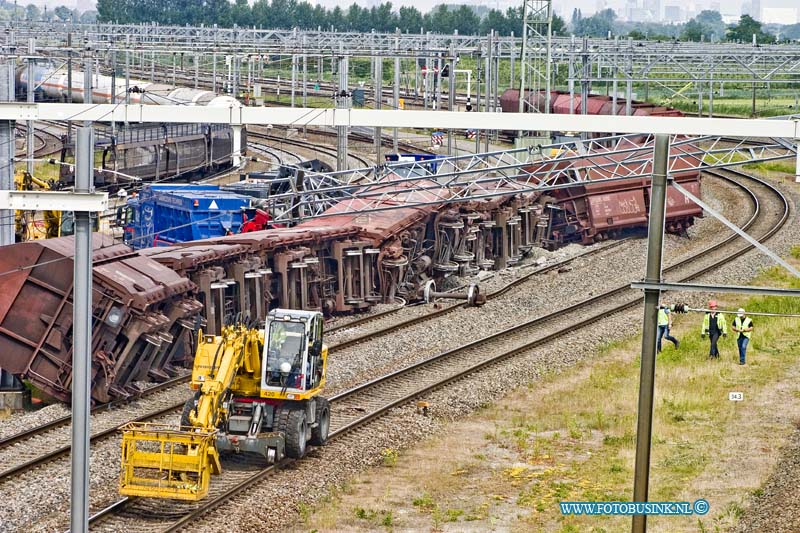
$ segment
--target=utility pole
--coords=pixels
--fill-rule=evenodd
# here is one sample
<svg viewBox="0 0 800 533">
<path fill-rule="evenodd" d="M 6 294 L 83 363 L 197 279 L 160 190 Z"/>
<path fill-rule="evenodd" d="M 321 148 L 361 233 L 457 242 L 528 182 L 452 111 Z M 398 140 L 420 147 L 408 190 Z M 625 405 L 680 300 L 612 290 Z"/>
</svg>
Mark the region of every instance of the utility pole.
<svg viewBox="0 0 800 533">
<path fill-rule="evenodd" d="M 71 522 L 71 532 L 88 532 L 89 500 L 90 392 L 91 376 L 91 325 L 92 255 L 91 214 L 87 211 L 75 211 L 75 239 L 73 302 L 73 360 L 72 405 Z M 93 192 L 94 137 L 90 122 L 84 122 L 84 127 L 78 128 L 76 138 L 75 194 L 88 194 Z M 87 49 L 84 67 L 84 102 L 91 102 L 92 82 L 92 57 Z"/>
<path fill-rule="evenodd" d="M 454 45 L 451 45 L 451 51 L 450 56 L 448 59 L 448 67 L 449 73 L 448 82 L 449 80 L 448 89 L 448 111 L 453 112 L 455 109 L 455 68 Z M 448 127 L 448 154 L 452 156 L 453 154 L 453 140 L 452 129 Z"/>
<path fill-rule="evenodd" d="M 33 77 L 34 67 L 35 39 L 30 38 L 28 44 L 27 73 L 27 103 L 34 103 L 35 91 Z M 34 151 L 33 147 L 34 141 L 34 121 L 27 121 L 26 156 L 26 169 L 29 174 L 34 175 Z"/>
<path fill-rule="evenodd" d="M 401 59 L 399 55 L 399 29 L 397 29 L 395 37 L 395 45 L 394 72 L 393 97 L 394 109 L 399 110 L 400 108 L 399 104 L 400 82 Z M 399 130 L 395 127 L 393 130 L 393 150 L 395 154 L 399 153 L 398 142 Z"/>
<path fill-rule="evenodd" d="M 298 62 L 298 57 L 296 54 L 292 54 L 291 59 L 291 77 L 290 100 L 290 107 L 295 107 L 295 96 L 297 80 Z"/>
<path fill-rule="evenodd" d="M 656 353 L 657 317 L 660 292 L 657 288 L 644 290 L 644 310 L 637 432 L 633 502 L 648 502 L 654 390 Z M 669 135 L 659 134 L 655 138 L 654 166 L 651 185 L 651 203 L 649 217 L 647 258 L 645 284 L 661 284 L 663 244 L 666 206 L 667 176 L 669 150 Z M 633 533 L 644 533 L 646 529 L 646 515 L 633 515 L 632 528 Z"/>
<path fill-rule="evenodd" d="M 487 55 L 485 59 L 484 78 L 485 76 L 485 90 L 484 90 L 486 106 L 485 107 L 487 112 L 494 112 L 494 102 L 492 96 L 492 77 L 491 73 L 492 69 L 492 47 L 494 30 L 491 30 L 488 37 L 487 48 Z M 490 130 L 484 130 L 484 151 L 489 153 L 489 144 Z"/>
<path fill-rule="evenodd" d="M 349 63 L 348 56 L 342 55 L 339 60 L 338 72 L 339 76 L 338 89 L 336 97 L 336 105 L 337 109 L 346 110 L 351 108 L 352 104 L 352 99 L 348 89 L 348 75 Z M 347 126 L 337 126 L 337 170 L 348 170 L 348 135 Z"/>
<path fill-rule="evenodd" d="M 73 99 L 72 64 L 72 33 L 68 33 L 67 38 L 67 90 L 68 88 L 67 97 L 67 103 L 72 103 Z M 67 145 L 71 144 L 72 132 L 71 121 L 67 121 L 67 134 L 66 132 Z"/>
<path fill-rule="evenodd" d="M 374 107 L 377 111 L 382 108 L 382 91 L 383 69 L 383 57 L 377 54 L 374 60 Z M 382 131 L 379 126 L 374 128 L 374 140 L 376 156 L 376 164 L 378 165 L 382 164 Z"/>
<path fill-rule="evenodd" d="M 14 176 L 15 138 L 15 121 L 0 121 L 0 190 L 15 190 Z M 6 62 L 0 64 L 0 101 L 12 103 L 15 99 L 15 67 L 13 58 L 9 58 Z M 0 246 L 15 244 L 15 210 L 3 209 L 0 213 Z"/>
</svg>

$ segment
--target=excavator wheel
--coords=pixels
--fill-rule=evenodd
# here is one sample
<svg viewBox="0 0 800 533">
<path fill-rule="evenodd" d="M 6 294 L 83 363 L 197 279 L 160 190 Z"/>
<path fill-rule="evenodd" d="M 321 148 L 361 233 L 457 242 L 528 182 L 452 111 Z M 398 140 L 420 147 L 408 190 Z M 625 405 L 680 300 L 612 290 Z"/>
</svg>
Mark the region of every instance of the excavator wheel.
<svg viewBox="0 0 800 533">
<path fill-rule="evenodd" d="M 329 401 L 325 398 L 318 396 L 316 398 L 317 405 L 316 406 L 318 422 L 317 426 L 312 428 L 310 444 L 317 446 L 321 446 L 326 444 L 330 426 L 330 412 Z"/>
<path fill-rule="evenodd" d="M 283 408 L 278 416 L 278 430 L 284 434 L 285 442 L 285 451 L 287 456 L 294 459 L 302 458 L 305 454 L 306 450 L 307 421 L 304 409 Z"/>
</svg>

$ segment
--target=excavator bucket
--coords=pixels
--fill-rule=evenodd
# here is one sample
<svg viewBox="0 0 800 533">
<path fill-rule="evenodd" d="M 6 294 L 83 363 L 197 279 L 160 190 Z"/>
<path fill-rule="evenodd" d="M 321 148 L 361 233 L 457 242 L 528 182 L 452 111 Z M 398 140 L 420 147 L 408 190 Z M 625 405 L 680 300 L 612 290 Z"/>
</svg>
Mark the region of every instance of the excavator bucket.
<svg viewBox="0 0 800 533">
<path fill-rule="evenodd" d="M 120 495 L 198 501 L 207 495 L 211 474 L 220 474 L 221 468 L 218 454 L 215 444 L 216 432 L 202 432 L 191 429 L 159 424 L 131 422 L 122 427 L 122 463 L 120 483 Z"/>
</svg>

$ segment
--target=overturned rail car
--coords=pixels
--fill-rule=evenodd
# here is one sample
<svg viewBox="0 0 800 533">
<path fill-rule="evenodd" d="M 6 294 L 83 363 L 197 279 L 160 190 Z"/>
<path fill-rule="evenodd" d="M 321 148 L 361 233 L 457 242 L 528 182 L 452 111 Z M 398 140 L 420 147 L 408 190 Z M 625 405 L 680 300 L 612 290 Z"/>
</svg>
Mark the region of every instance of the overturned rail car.
<svg viewBox="0 0 800 533">
<path fill-rule="evenodd" d="M 631 143 L 627 146 L 623 144 L 618 147 L 625 151 L 594 152 L 586 157 L 566 162 L 551 162 L 532 165 L 525 170 L 537 174 L 545 174 L 558 170 L 561 176 L 578 174 L 582 181 L 581 185 L 551 191 L 549 230 L 542 244 L 551 248 L 570 242 L 591 243 L 621 236 L 626 230 L 646 228 L 650 204 L 650 180 L 642 177 L 652 172 L 652 163 L 648 160 L 646 151 Z M 700 194 L 699 172 L 695 169 L 701 165 L 693 145 L 682 144 L 671 147 L 670 162 L 670 177 L 696 195 Z M 684 196 L 672 186 L 667 188 L 666 232 L 679 234 L 685 232 L 703 212 L 702 208 Z M 624 177 L 627 173 L 631 178 L 611 182 L 602 180 L 613 177 Z M 646 161 L 639 164 L 626 165 L 626 161 Z"/>
<path fill-rule="evenodd" d="M 192 282 L 166 267 L 99 234 L 93 237 L 92 346 L 92 398 L 101 402 L 130 395 L 133 382 L 165 379 L 176 373 L 172 363 L 185 352 L 191 355 L 191 339 L 194 329 L 192 319 L 202 308 L 190 295 L 194 288 Z M 0 366 L 7 371 L 24 377 L 47 394 L 64 401 L 69 401 L 72 373 L 72 297 L 74 237 L 64 237 L 16 244 L 0 256 L 0 271 L 13 273 L 3 276 L 0 297 Z"/>
<path fill-rule="evenodd" d="M 135 251 L 95 235 L 93 309 L 93 400 L 100 402 L 137 393 L 137 381 L 167 379 L 190 355 L 195 332 L 201 324 L 206 333 L 219 333 L 225 324 L 261 320 L 274 307 L 321 310 L 328 314 L 363 311 L 375 304 L 420 298 L 426 281 L 514 265 L 533 248 L 570 241 L 591 242 L 614 236 L 615 231 L 647 223 L 647 180 L 633 178 L 612 184 L 588 183 L 545 195 L 537 192 L 521 192 L 508 183 L 508 194 L 449 204 L 449 191 L 434 181 L 413 190 L 394 182 L 373 198 L 370 212 L 351 212 L 364 200 L 350 199 L 339 202 L 317 217 L 291 228 L 277 228 Z M 0 279 L 0 367 L 24 378 L 57 399 L 69 401 L 72 353 L 72 237 L 17 244 L 0 256 L 0 272 L 13 272 Z M 668 225 L 675 231 L 688 226 L 702 211 L 671 193 L 667 213 Z M 700 189 L 696 171 L 688 170 L 677 178 L 695 192 Z M 547 171 L 544 165 L 565 163 L 532 163 L 529 172 Z M 587 156 L 614 158 L 612 153 Z M 583 172 L 577 159 L 575 172 Z"/>
</svg>

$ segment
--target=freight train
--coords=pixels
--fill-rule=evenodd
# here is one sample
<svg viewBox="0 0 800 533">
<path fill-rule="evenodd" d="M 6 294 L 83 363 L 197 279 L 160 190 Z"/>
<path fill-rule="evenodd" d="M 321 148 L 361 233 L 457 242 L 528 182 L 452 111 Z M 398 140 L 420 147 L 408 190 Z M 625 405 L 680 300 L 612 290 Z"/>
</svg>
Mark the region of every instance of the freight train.
<svg viewBox="0 0 800 533">
<path fill-rule="evenodd" d="M 177 176 L 188 179 L 233 166 L 237 154 L 246 154 L 246 133 L 242 127 L 241 138 L 229 125 L 209 124 L 132 124 L 119 123 L 112 126 L 95 124 L 98 167 L 95 171 L 95 184 L 113 190 L 116 184 L 127 187 L 131 180 L 158 181 Z M 236 99 L 229 96 L 221 96 L 211 91 L 172 86 L 131 79 L 126 93 L 125 80 L 96 74 L 92 78 L 92 103 L 119 103 L 127 100 L 132 104 L 228 107 L 241 105 Z M 35 101 L 67 102 L 70 91 L 67 69 L 48 65 L 34 65 L 32 78 L 36 91 Z M 60 180 L 69 186 L 74 181 L 74 146 L 64 140 L 60 160 Z M 73 68 L 71 87 L 72 102 L 83 102 L 83 71 Z M 17 96 L 25 97 L 27 93 L 28 69 L 20 66 L 16 73 Z"/>
<path fill-rule="evenodd" d="M 615 105 L 613 97 L 604 95 L 590 94 L 587 99 L 586 106 L 586 113 L 590 115 L 626 115 L 627 101 L 623 98 L 617 98 Z M 582 102 L 580 93 L 571 97 L 568 92 L 560 91 L 551 91 L 549 112 L 555 114 L 582 114 Z M 680 117 L 684 116 L 682 112 L 675 109 L 646 102 L 631 100 L 631 115 L 636 116 L 653 116 Z M 500 106 L 504 113 L 519 112 L 519 89 L 508 89 L 500 96 Z M 542 109 L 546 104 L 546 91 L 526 91 L 524 110 Z"/>
<path fill-rule="evenodd" d="M 648 182 L 638 177 L 613 183 L 589 183 L 545 195 L 539 192 L 517 190 L 509 181 L 506 195 L 455 203 L 448 203 L 452 190 L 441 187 L 432 175 L 412 187 L 402 180 L 386 184 L 372 212 L 352 213 L 362 200 L 348 198 L 333 205 L 323 215 L 289 228 L 276 228 L 134 251 L 97 234 L 94 238 L 93 289 L 92 396 L 96 403 L 135 394 L 137 380 L 165 380 L 191 357 L 198 328 L 211 335 L 220 333 L 226 324 L 263 321 L 271 308 L 319 310 L 327 314 L 363 311 L 376 304 L 418 299 L 427 281 L 515 265 L 536 246 L 553 246 L 571 239 L 589 243 L 646 223 Z M 69 402 L 72 363 L 72 237 L 16 244 L 0 256 L 0 294 L 0 367 L 24 378 L 54 398 Z M 680 200 L 671 191 L 666 223 L 677 232 L 703 213 L 697 205 Z M 677 159 L 679 181 L 697 193 L 700 178 L 688 155 Z M 571 173 L 584 173 L 589 180 L 607 177 L 602 171 L 589 171 L 581 158 L 573 159 Z M 552 174 L 553 166 L 567 163 L 533 163 L 525 171 L 544 177 Z M 631 169 L 631 176 L 649 173 L 647 164 Z M 597 158 L 616 158 L 612 153 L 587 156 Z"/>
</svg>

